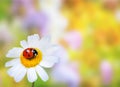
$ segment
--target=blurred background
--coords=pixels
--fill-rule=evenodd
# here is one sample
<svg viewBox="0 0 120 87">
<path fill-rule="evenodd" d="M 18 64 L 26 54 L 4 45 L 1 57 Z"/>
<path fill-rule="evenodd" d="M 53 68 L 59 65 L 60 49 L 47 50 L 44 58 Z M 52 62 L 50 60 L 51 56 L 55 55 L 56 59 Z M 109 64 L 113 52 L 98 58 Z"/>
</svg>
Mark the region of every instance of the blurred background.
<svg viewBox="0 0 120 87">
<path fill-rule="evenodd" d="M 27 36 L 36 33 L 40 35 L 41 37 L 47 35 L 51 35 L 53 44 L 54 43 L 61 45 L 61 50 L 58 54 L 60 57 L 60 62 L 51 69 L 46 69 L 50 77 L 50 78 L 47 82 L 43 82 L 40 78 L 35 82 L 35 87 L 120 87 L 120 29 L 120 0 L 0 0 L 0 87 L 31 87 L 31 83 L 28 82 L 26 76 L 21 82 L 17 83 L 7 74 L 7 68 L 5 68 L 5 62 L 9 60 L 5 56 L 8 50 L 12 48 L 12 47 L 16 47 L 20 46 L 19 42 L 24 39 L 27 39 Z"/>
</svg>

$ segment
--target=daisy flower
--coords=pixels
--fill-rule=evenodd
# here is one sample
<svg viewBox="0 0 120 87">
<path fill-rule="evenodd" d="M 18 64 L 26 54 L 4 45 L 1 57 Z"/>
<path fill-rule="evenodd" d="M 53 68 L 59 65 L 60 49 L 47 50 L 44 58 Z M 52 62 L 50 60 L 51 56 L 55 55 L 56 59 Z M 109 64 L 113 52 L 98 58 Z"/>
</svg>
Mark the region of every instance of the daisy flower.
<svg viewBox="0 0 120 87">
<path fill-rule="evenodd" d="M 26 74 L 29 82 L 33 82 L 37 80 L 38 76 L 44 81 L 47 81 L 49 77 L 48 76 L 46 72 L 43 68 L 43 67 L 45 68 L 49 68 L 53 66 L 54 64 L 58 62 L 58 56 L 54 55 L 57 54 L 52 52 L 58 52 L 56 51 L 60 48 L 58 46 L 54 45 L 53 46 L 50 42 L 50 37 L 48 36 L 46 36 L 40 39 L 39 35 L 37 34 L 33 34 L 35 35 L 28 36 L 27 41 L 24 40 L 20 42 L 20 45 L 23 47 L 16 47 L 8 51 L 7 55 L 5 56 L 9 58 L 13 58 L 13 59 L 5 64 L 6 67 L 12 67 L 8 70 L 8 74 L 12 77 L 13 77 L 16 82 L 18 82 L 22 80 L 25 76 Z"/>
</svg>

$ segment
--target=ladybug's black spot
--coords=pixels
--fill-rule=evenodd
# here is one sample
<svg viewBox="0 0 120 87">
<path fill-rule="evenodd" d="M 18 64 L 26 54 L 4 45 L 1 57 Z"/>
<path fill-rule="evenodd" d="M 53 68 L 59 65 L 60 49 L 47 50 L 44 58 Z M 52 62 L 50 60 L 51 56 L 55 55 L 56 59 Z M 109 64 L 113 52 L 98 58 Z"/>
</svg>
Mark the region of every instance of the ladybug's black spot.
<svg viewBox="0 0 120 87">
<path fill-rule="evenodd" d="M 34 56 L 38 55 L 38 53 L 35 49 L 33 50 L 32 51 Z"/>
<path fill-rule="evenodd" d="M 31 50 L 32 49 L 30 49 L 32 53 L 33 53 L 33 56 L 30 58 L 28 59 L 31 60 L 37 56 L 38 54 L 38 52 L 34 49 Z M 30 57 L 29 53 L 28 56 L 29 57 Z"/>
</svg>

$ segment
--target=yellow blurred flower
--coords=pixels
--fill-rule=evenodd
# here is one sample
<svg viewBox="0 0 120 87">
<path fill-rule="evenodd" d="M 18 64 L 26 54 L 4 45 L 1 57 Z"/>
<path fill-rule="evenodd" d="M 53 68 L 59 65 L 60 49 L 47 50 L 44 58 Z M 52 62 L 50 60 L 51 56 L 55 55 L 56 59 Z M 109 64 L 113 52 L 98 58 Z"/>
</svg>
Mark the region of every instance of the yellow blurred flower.
<svg viewBox="0 0 120 87">
<path fill-rule="evenodd" d="M 99 29 L 94 32 L 94 36 L 96 44 L 96 45 L 109 46 L 118 46 L 120 42 L 120 38 L 119 31 L 117 29 L 113 29 L 109 28 L 111 29 Z"/>
<path fill-rule="evenodd" d="M 89 67 L 93 67 L 94 68 L 98 66 L 99 62 L 100 58 L 99 60 L 99 55 L 97 54 L 95 50 L 87 49 L 82 52 L 81 53 L 81 58 L 80 58 L 82 63 L 85 65 L 87 65 Z"/>
<path fill-rule="evenodd" d="M 94 75 L 96 76 L 92 76 L 88 78 L 85 78 L 82 83 L 82 87 L 100 87 L 100 80 L 99 76 L 98 76 Z"/>
</svg>

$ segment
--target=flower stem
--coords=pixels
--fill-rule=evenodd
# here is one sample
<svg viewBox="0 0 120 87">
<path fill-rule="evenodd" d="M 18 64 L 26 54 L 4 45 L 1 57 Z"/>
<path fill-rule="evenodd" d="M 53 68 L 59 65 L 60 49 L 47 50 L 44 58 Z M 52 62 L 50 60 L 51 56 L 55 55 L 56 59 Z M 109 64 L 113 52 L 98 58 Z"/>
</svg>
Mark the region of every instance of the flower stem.
<svg viewBox="0 0 120 87">
<path fill-rule="evenodd" d="M 34 87 L 35 82 L 33 82 L 32 85 L 32 87 Z"/>
</svg>

